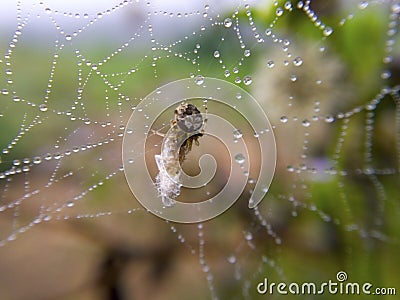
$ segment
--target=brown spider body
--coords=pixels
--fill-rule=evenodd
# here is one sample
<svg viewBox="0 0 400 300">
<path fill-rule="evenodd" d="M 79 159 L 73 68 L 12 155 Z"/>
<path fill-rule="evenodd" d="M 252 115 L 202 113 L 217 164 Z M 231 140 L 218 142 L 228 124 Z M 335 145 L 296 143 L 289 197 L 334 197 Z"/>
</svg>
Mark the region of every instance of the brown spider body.
<svg viewBox="0 0 400 300">
<path fill-rule="evenodd" d="M 171 129 L 164 139 L 162 150 L 160 155 L 156 155 L 155 157 L 159 172 L 156 178 L 156 185 L 163 202 L 165 206 L 172 206 L 175 198 L 180 194 L 180 174 L 181 170 L 180 165 L 185 159 L 187 154 L 191 151 L 193 144 L 199 145 L 199 137 L 203 136 L 202 129 L 200 133 L 199 131 L 203 126 L 206 120 L 203 121 L 203 118 L 199 110 L 194 105 L 183 102 L 174 110 L 174 118 L 171 124 Z"/>
</svg>

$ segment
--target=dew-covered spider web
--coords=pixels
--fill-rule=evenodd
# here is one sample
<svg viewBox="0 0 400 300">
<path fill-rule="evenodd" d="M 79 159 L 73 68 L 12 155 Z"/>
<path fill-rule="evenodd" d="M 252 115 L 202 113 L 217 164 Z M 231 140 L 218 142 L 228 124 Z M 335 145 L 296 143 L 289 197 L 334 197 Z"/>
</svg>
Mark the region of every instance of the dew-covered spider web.
<svg viewBox="0 0 400 300">
<path fill-rule="evenodd" d="M 276 291 L 260 294 L 256 287 L 263 282 L 321 282 L 335 281 L 338 271 L 345 271 L 349 282 L 371 282 L 374 287 L 394 287 L 400 292 L 399 250 L 400 216 L 400 67 L 399 26 L 400 2 L 396 0 L 356 1 L 214 1 L 21 1 L 2 1 L 0 26 L 0 299 L 292 299 L 358 299 L 356 295 L 313 294 L 285 295 Z M 150 93 L 170 82 L 199 76 L 223 79 L 249 92 L 260 104 L 272 125 L 276 141 L 277 161 L 274 178 L 264 199 L 255 209 L 249 209 L 247 203 L 257 180 L 257 162 L 244 172 L 248 178 L 246 188 L 234 205 L 222 215 L 203 223 L 182 224 L 166 221 L 147 211 L 135 198 L 126 182 L 122 153 L 123 137 L 131 130 L 143 130 L 142 141 L 147 146 L 133 158 L 146 157 L 152 178 L 158 171 L 153 156 L 160 152 L 162 137 L 154 132 L 167 132 L 174 116 L 174 107 L 159 106 L 160 116 L 148 135 L 143 128 L 125 128 L 133 111 L 141 112 L 140 102 Z M 198 157 L 201 152 L 211 152 L 219 163 L 213 182 L 199 189 L 182 189 L 182 201 L 202 201 L 221 190 L 226 182 L 228 150 L 207 134 L 207 123 L 204 134 L 186 157 L 182 169 L 195 174 L 199 172 Z M 223 116 L 237 127 L 227 139 L 257 140 L 258 135 L 236 109 L 208 99 L 191 99 L 201 112 Z M 251 156 L 256 157 L 262 149 L 250 146 Z"/>
</svg>

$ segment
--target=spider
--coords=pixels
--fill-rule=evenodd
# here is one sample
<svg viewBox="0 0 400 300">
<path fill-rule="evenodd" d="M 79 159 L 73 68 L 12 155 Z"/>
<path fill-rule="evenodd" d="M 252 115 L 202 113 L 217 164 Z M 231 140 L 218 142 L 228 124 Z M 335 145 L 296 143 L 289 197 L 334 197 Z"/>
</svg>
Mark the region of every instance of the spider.
<svg viewBox="0 0 400 300">
<path fill-rule="evenodd" d="M 204 120 L 198 108 L 194 105 L 186 102 L 182 102 L 174 111 L 174 119 L 172 120 L 170 125 L 172 130 L 174 130 L 176 135 L 176 143 L 181 145 L 179 151 L 179 162 L 181 163 L 185 160 L 186 156 L 191 150 L 194 142 L 197 147 L 199 144 L 198 138 L 204 135 L 204 131 L 205 125 L 207 121 L 207 117 Z M 152 130 L 156 134 L 162 137 L 165 137 L 165 134 Z M 193 132 L 199 131 L 201 127 L 201 131 L 193 135 L 189 136 Z M 207 115 L 207 106 L 205 106 L 205 111 L 206 117 Z"/>
<path fill-rule="evenodd" d="M 174 110 L 175 117 L 172 122 L 172 126 L 177 126 L 184 131 L 180 134 L 178 134 L 178 142 L 182 137 L 183 141 L 180 147 L 179 152 L 179 162 L 182 163 L 187 155 L 192 149 L 193 141 L 198 147 L 199 143 L 199 137 L 203 136 L 204 130 L 204 125 L 207 119 L 205 119 L 203 123 L 203 118 L 200 112 L 197 107 L 192 104 L 183 102 Z M 187 137 L 188 133 L 192 133 L 199 130 L 203 126 L 201 132 L 195 134 Z"/>
<path fill-rule="evenodd" d="M 180 177 L 181 171 L 180 164 L 184 161 L 187 154 L 191 151 L 193 144 L 200 145 L 198 140 L 204 133 L 204 128 L 207 118 L 203 118 L 198 108 L 192 104 L 183 102 L 174 110 L 174 118 L 171 122 L 171 129 L 166 135 L 153 130 L 154 133 L 165 138 L 161 153 L 155 156 L 155 158 L 159 172 L 156 178 L 156 186 L 161 197 L 164 205 L 168 207 L 173 205 L 176 197 L 180 194 Z M 205 109 L 207 113 L 207 107 Z"/>
</svg>

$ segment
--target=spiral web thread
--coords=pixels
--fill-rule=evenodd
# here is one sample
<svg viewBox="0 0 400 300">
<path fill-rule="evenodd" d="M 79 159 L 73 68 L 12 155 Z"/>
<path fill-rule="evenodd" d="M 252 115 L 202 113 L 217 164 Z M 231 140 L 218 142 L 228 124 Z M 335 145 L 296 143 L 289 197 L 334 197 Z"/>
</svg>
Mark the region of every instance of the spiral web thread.
<svg viewBox="0 0 400 300">
<path fill-rule="evenodd" d="M 204 3 L 193 10 L 165 10 L 157 3 L 125 0 L 114 5 L 94 5 L 79 12 L 52 1 L 19 1 L 7 8 L 15 20 L 1 31 L 0 121 L 1 125 L 0 191 L 0 250 L 15 247 L 17 241 L 27 239 L 34 228 L 40 229 L 77 220 L 112 222 L 118 218 L 129 219 L 132 232 L 146 218 L 161 228 L 167 227 L 180 243 L 175 251 L 197 257 L 202 274 L 195 273 L 200 286 L 207 285 L 206 297 L 223 298 L 225 293 L 233 293 L 238 298 L 256 298 L 254 286 L 260 278 L 267 275 L 280 280 L 290 279 L 293 270 L 281 260 L 282 253 L 291 243 L 290 237 L 284 236 L 284 223 L 274 218 L 275 208 L 266 203 L 283 204 L 289 215 L 287 223 L 305 213 L 317 216 L 317 224 L 324 223 L 346 235 L 355 234 L 365 245 L 377 242 L 392 246 L 398 246 L 396 232 L 383 223 L 388 216 L 398 220 L 400 209 L 394 186 L 399 183 L 400 149 L 400 111 L 399 88 L 391 71 L 398 53 L 397 35 L 400 4 L 395 1 L 349 1 L 327 25 L 312 9 L 312 2 L 298 1 L 270 2 L 268 22 L 261 14 L 265 7 L 256 2 L 238 2 L 228 10 L 213 7 L 212 3 Z M 330 111 L 317 101 L 304 116 L 294 116 L 291 108 L 293 99 L 287 99 L 283 114 L 273 123 L 278 140 L 288 125 L 301 131 L 302 146 L 278 173 L 264 204 L 240 217 L 239 208 L 228 214 L 236 223 L 227 229 L 228 235 L 213 231 L 226 224 L 218 220 L 190 226 L 157 221 L 135 201 L 125 184 L 120 149 L 127 119 L 145 95 L 165 82 L 198 75 L 213 76 L 233 82 L 252 92 L 259 74 L 250 67 L 258 56 L 271 76 L 278 77 L 277 64 L 286 64 L 286 59 L 300 73 L 308 62 L 301 52 L 288 56 L 297 39 L 285 38 L 276 27 L 295 16 L 308 19 L 308 23 L 321 38 L 312 44 L 325 55 L 336 32 L 349 26 L 368 10 L 381 12 L 386 26 L 379 49 L 381 54 L 381 73 L 375 76 L 376 96 L 358 101 L 342 110 Z M 333 150 L 321 168 L 308 152 L 312 145 L 313 128 L 327 126 L 338 131 L 328 142 Z M 371 224 L 357 218 L 357 209 L 367 209 L 368 203 L 354 204 L 350 178 L 361 176 L 371 192 L 374 210 Z M 395 163 L 386 164 L 375 154 L 376 127 L 389 126 L 394 138 L 390 141 Z M 313 184 L 325 181 L 335 182 L 336 203 L 322 203 Z M 161 29 L 167 22 L 181 22 L 194 29 L 163 35 Z M 353 135 L 363 142 L 352 150 L 359 151 L 361 165 L 344 164 L 351 157 L 349 148 Z M 270 54 L 255 53 L 276 47 L 286 58 L 282 61 L 270 59 Z M 389 120 L 379 117 L 383 105 L 392 106 Z M 354 245 L 349 241 L 344 247 L 349 267 Z M 93 43 L 106 37 L 108 44 L 100 43 L 96 52 L 86 39 L 93 38 Z M 108 21 L 125 19 L 126 23 L 110 30 Z M 215 45 L 207 46 L 210 31 L 220 37 Z M 289 189 L 279 190 L 280 180 L 289 181 Z M 298 76 L 294 73 L 284 79 L 293 82 L 298 81 Z M 232 288 L 225 286 L 221 276 L 234 283 Z M 175 63 L 183 64 L 182 70 L 170 70 Z M 235 47 L 229 51 L 225 47 L 232 38 Z M 249 179 L 248 190 L 250 194 L 254 179 Z M 97 197 L 107 197 L 100 203 L 96 202 Z M 139 89 L 144 81 L 148 89 Z"/>
</svg>

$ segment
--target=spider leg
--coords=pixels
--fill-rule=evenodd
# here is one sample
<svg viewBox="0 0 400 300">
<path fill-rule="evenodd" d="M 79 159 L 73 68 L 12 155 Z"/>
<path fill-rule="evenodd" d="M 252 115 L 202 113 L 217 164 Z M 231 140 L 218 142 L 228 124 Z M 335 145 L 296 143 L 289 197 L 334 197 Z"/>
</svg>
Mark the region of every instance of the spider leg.
<svg viewBox="0 0 400 300">
<path fill-rule="evenodd" d="M 165 136 L 165 134 L 160 132 L 157 130 L 151 129 L 151 132 L 154 134 L 164 138 Z"/>
</svg>

